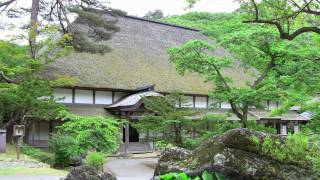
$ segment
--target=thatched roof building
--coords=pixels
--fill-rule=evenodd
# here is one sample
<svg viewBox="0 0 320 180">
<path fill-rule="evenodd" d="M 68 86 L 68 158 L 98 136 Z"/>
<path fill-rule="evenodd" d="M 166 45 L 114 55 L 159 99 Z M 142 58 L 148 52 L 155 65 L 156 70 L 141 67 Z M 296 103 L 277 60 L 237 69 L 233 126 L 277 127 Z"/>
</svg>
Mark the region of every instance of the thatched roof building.
<svg viewBox="0 0 320 180">
<path fill-rule="evenodd" d="M 197 30 L 193 29 L 139 18 L 128 16 L 119 16 L 116 25 L 120 28 L 120 32 L 115 33 L 110 40 L 102 42 L 111 46 L 112 52 L 104 54 L 74 53 L 68 57 L 57 61 L 52 65 L 48 69 L 47 75 L 51 77 L 57 74 L 63 74 L 72 76 L 78 78 L 77 87 L 85 87 L 115 89 L 130 90 L 138 89 L 137 88 L 154 84 L 157 92 L 171 92 L 177 90 L 187 94 L 199 94 L 206 95 L 214 86 L 210 83 L 206 83 L 204 78 L 197 74 L 187 74 L 183 77 L 177 73 L 173 65 L 168 62 L 167 49 L 176 46 L 181 45 L 190 40 L 195 39 L 207 40 L 216 43 L 209 39 Z M 251 78 L 244 74 L 243 68 L 236 67 L 225 71 L 226 74 L 233 78 L 236 85 L 244 85 L 245 81 Z M 222 48 L 218 48 L 216 53 L 220 55 L 229 55 L 227 51 Z M 88 31 L 84 25 L 76 25 L 83 30 Z M 116 18 L 105 13 L 104 18 Z"/>
<path fill-rule="evenodd" d="M 207 115 L 213 114 L 226 115 L 227 120 L 232 121 L 239 119 L 231 112 L 229 103 L 223 102 L 219 104 L 217 109 L 211 109 L 212 99 L 208 97 L 208 93 L 214 88 L 214 84 L 205 81 L 206 79 L 198 74 L 187 74 L 183 76 L 179 75 L 172 64 L 168 60 L 167 49 L 183 44 L 190 40 L 197 39 L 208 41 L 218 46 L 215 41 L 206 37 L 197 30 L 189 28 L 128 16 L 122 16 L 116 17 L 109 14 L 103 14 L 102 17 L 109 20 L 113 18 L 120 30 L 114 34 L 110 40 L 100 42 L 102 46 L 108 45 L 112 51 L 103 55 L 99 54 L 82 53 L 76 52 L 67 57 L 58 60 L 46 68 L 45 75 L 49 78 L 53 78 L 57 75 L 67 75 L 79 79 L 75 87 L 62 87 L 54 89 L 54 96 L 60 99 L 59 102 L 64 103 L 72 113 L 86 116 L 93 115 L 113 115 L 119 118 L 125 118 L 132 122 L 142 117 L 146 111 L 141 100 L 143 97 L 158 96 L 175 91 L 179 91 L 185 94 L 187 102 L 179 102 L 179 107 L 198 109 L 199 113 L 192 119 L 200 119 Z M 268 125 L 275 127 L 279 133 L 284 134 L 288 133 L 287 124 L 294 122 L 294 132 L 299 130 L 298 123 L 305 123 L 306 119 L 294 112 L 278 117 L 270 117 L 270 111 L 279 107 L 277 102 L 268 102 L 266 110 L 250 110 L 249 118 L 254 120 L 261 121 Z M 28 144 L 40 147 L 47 147 L 49 135 L 60 122 L 32 122 L 32 131 L 26 135 Z M 223 73 L 233 79 L 235 86 L 245 86 L 247 81 L 253 80 L 241 66 L 241 62 L 236 62 L 232 68 L 225 69 Z M 140 135 L 128 122 L 123 130 L 123 136 L 126 147 L 130 149 L 129 143 L 144 142 L 144 135 Z M 89 26 L 77 22 L 74 26 L 90 37 L 91 32 Z M 220 56 L 231 56 L 225 49 L 217 46 L 216 54 Z"/>
</svg>

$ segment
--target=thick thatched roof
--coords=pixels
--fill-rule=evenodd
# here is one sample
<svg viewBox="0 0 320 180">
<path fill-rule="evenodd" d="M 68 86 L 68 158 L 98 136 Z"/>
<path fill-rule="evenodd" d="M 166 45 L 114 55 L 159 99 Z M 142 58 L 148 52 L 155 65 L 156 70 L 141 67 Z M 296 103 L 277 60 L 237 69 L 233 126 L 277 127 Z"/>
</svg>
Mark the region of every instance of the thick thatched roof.
<svg viewBox="0 0 320 180">
<path fill-rule="evenodd" d="M 57 61 L 48 68 L 46 74 L 49 78 L 57 74 L 71 75 L 78 78 L 78 82 L 76 86 L 81 87 L 104 88 L 114 89 L 133 90 L 148 85 L 155 84 L 155 90 L 159 92 L 170 92 L 177 90 L 187 94 L 207 94 L 214 86 L 210 83 L 205 83 L 203 78 L 196 74 L 187 74 L 182 76 L 177 73 L 173 65 L 168 62 L 168 56 L 166 52 L 168 48 L 177 46 L 193 39 L 210 40 L 196 30 L 162 23 L 155 22 L 127 16 L 120 16 L 116 25 L 120 27 L 120 32 L 115 33 L 110 41 L 104 42 L 112 48 L 112 52 L 104 54 L 74 53 L 68 57 Z M 231 76 L 237 85 L 244 85 L 245 81 L 249 79 L 238 66 L 231 69 L 226 70 L 225 73 Z M 217 54 L 222 55 L 229 55 L 223 48 L 218 48 Z M 78 24 L 79 28 L 86 29 L 86 28 Z M 107 14 L 104 17 L 114 18 Z"/>
</svg>

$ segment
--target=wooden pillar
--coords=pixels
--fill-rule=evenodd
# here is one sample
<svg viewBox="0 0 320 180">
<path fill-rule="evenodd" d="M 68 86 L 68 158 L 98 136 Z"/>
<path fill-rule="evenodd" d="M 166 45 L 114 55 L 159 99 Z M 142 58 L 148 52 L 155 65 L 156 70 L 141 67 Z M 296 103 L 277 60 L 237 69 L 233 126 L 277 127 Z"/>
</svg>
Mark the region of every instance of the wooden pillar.
<svg viewBox="0 0 320 180">
<path fill-rule="evenodd" d="M 129 152 L 128 147 L 129 149 L 129 120 L 127 120 L 125 127 L 125 154 L 127 155 Z"/>
<path fill-rule="evenodd" d="M 51 119 L 49 122 L 49 137 L 51 137 L 51 135 L 53 132 L 53 123 Z"/>
<path fill-rule="evenodd" d="M 156 134 L 153 130 L 153 139 L 152 137 L 153 143 L 152 141 L 153 147 L 153 151 L 157 150 L 156 149 L 155 145 L 156 147 L 155 142 Z"/>
<path fill-rule="evenodd" d="M 129 152 L 129 133 L 130 133 L 129 129 L 130 127 L 129 123 L 130 115 L 129 117 L 129 112 L 127 112 L 125 113 L 127 120 L 125 126 L 125 154 L 126 156 Z"/>
<path fill-rule="evenodd" d="M 32 146 L 35 146 L 35 120 L 32 120 Z"/>
</svg>

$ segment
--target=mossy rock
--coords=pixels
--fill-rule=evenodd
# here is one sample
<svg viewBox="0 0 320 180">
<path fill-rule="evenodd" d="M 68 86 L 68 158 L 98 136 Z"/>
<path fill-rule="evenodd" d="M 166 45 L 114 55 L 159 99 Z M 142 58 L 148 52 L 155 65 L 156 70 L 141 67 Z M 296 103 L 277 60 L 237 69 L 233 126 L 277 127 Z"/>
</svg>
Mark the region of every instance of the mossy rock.
<svg viewBox="0 0 320 180">
<path fill-rule="evenodd" d="M 259 144 L 253 142 L 251 137 L 263 143 L 264 138 L 269 135 L 264 133 L 243 128 L 239 128 L 228 131 L 221 135 L 215 136 L 210 139 L 192 152 L 184 153 L 186 151 L 179 148 L 180 158 L 169 158 L 172 157 L 178 157 L 176 153 L 172 156 L 169 152 L 177 152 L 168 150 L 161 156 L 157 167 L 155 171 L 155 175 L 164 174 L 170 172 L 184 172 L 192 177 L 198 176 L 201 177 L 201 175 L 205 170 L 212 173 L 217 173 L 221 175 L 226 179 L 300 179 L 320 179 L 313 172 L 311 168 L 301 166 L 287 162 L 280 162 L 268 157 L 264 156 L 259 153 Z M 281 139 L 281 136 L 274 136 L 272 137 Z M 184 164 L 184 166 L 180 166 L 180 164 Z"/>
</svg>

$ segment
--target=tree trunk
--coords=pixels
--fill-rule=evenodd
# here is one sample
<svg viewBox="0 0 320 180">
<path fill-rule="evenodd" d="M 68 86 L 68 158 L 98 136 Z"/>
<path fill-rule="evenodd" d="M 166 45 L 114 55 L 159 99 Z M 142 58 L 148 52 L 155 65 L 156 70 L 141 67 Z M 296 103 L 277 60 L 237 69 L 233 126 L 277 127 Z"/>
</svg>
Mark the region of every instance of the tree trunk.
<svg viewBox="0 0 320 180">
<path fill-rule="evenodd" d="M 174 123 L 175 137 L 175 142 L 177 145 L 181 145 L 182 143 L 181 127 L 181 124 L 177 125 L 178 124 Z"/>
<path fill-rule="evenodd" d="M 248 107 L 246 104 L 243 108 L 242 112 L 243 111 L 242 115 L 241 124 L 242 129 L 243 128 L 247 128 L 247 119 L 248 111 Z"/>
<path fill-rule="evenodd" d="M 38 28 L 37 30 L 38 25 L 38 21 L 39 7 L 39 1 L 41 0 L 32 0 L 31 15 L 31 28 L 29 34 L 29 38 L 30 54 L 33 59 L 36 59 L 36 40 L 38 33 Z"/>
</svg>

